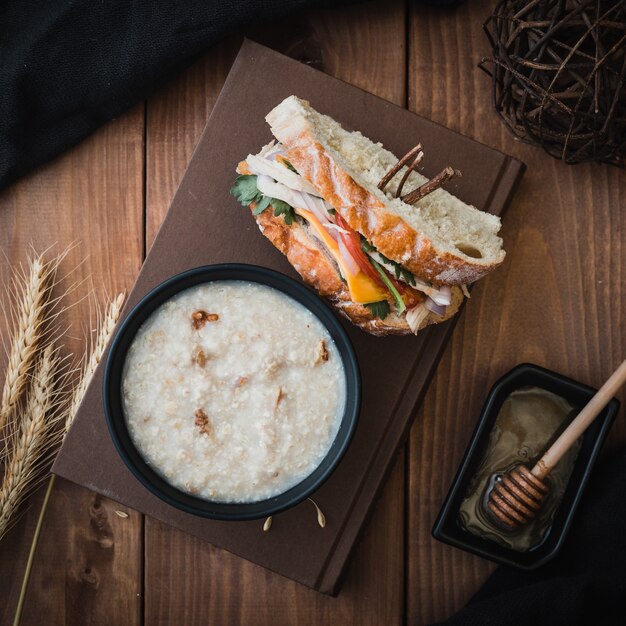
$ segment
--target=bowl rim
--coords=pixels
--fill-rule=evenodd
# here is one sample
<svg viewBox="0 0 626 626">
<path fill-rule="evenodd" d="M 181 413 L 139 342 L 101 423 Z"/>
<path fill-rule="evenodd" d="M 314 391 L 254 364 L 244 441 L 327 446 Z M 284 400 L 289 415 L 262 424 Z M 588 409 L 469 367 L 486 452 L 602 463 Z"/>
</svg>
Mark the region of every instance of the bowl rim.
<svg viewBox="0 0 626 626">
<path fill-rule="evenodd" d="M 107 353 L 104 369 L 103 384 L 104 413 L 109 433 L 119 456 L 135 478 L 151 493 L 169 505 L 185 512 L 210 519 L 228 521 L 242 521 L 264 518 L 292 507 L 306 499 L 328 479 L 343 457 L 353 438 L 361 406 L 361 376 L 357 358 L 347 332 L 329 306 L 317 293 L 285 274 L 263 266 L 237 263 L 223 263 L 195 267 L 174 275 L 156 285 L 135 304 L 118 326 Z M 251 502 L 237 503 L 217 502 L 193 496 L 171 485 L 145 461 L 134 445 L 128 431 L 121 403 L 114 400 L 121 397 L 120 387 L 123 365 L 129 348 L 140 327 L 159 306 L 175 295 L 198 284 L 236 280 L 263 284 L 278 290 L 307 308 L 326 328 L 336 345 L 344 367 L 346 383 L 346 403 L 338 432 L 327 454 L 313 472 L 288 490 L 268 499 Z"/>
</svg>

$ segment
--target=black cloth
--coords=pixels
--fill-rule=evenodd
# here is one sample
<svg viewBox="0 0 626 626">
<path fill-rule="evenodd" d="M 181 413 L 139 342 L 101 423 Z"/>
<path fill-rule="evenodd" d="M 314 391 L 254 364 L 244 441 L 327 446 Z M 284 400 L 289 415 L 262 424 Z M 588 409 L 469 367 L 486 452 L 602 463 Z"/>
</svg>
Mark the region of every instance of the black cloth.
<svg viewBox="0 0 626 626">
<path fill-rule="evenodd" d="M 447 626 L 579 626 L 609 626 L 626 624 L 626 448 L 613 454 L 599 465 L 591 478 L 562 552 L 552 561 L 531 573 L 502 566 L 496 570 L 464 609 L 443 623 Z"/>
<path fill-rule="evenodd" d="M 244 26 L 270 21 L 307 6 L 333 6 L 343 3 L 330 0 L 46 0 L 7 0 L 0 3 L 0 189 L 23 174 L 77 143 L 102 124 L 118 116 L 192 61 L 202 51 L 226 35 Z"/>
</svg>

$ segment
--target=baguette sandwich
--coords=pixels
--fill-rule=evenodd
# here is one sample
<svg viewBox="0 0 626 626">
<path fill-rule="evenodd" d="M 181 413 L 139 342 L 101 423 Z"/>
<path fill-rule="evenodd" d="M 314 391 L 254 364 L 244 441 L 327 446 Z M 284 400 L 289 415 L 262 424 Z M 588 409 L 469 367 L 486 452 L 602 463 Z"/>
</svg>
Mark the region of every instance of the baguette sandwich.
<svg viewBox="0 0 626 626">
<path fill-rule="evenodd" d="M 429 181 L 416 170 L 424 155 L 419 144 L 401 159 L 360 133 L 345 131 L 335 120 L 316 111 L 305 101 L 290 95 L 265 117 L 276 140 L 263 147 L 258 154 L 250 155 L 237 166 L 238 176 L 231 192 L 243 205 L 249 207 L 262 233 L 285 255 L 304 281 L 329 300 L 348 319 L 367 332 L 377 335 L 416 333 L 429 324 L 442 322 L 453 316 L 468 293 L 467 287 L 503 262 L 505 254 L 499 235 L 500 219 L 468 205 L 441 188 L 445 182 L 459 173 L 449 167 Z"/>
</svg>

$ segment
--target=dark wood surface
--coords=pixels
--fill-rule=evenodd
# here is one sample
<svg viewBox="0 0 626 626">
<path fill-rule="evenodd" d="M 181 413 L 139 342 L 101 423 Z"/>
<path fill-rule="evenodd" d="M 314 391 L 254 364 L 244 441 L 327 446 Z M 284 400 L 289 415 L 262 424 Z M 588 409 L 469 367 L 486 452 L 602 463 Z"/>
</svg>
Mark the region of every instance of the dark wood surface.
<svg viewBox="0 0 626 626">
<path fill-rule="evenodd" d="M 70 624 L 421 624 L 446 617 L 465 603 L 493 568 L 488 562 L 433 541 L 429 532 L 462 455 L 489 386 L 503 373 L 521 361 L 534 361 L 597 387 L 624 356 L 623 321 L 626 309 L 624 224 L 625 172 L 594 165 L 568 167 L 511 138 L 491 110 L 488 80 L 475 66 L 488 49 L 480 27 L 492 3 L 476 0 L 448 12 L 395 1 L 360 4 L 341 9 L 301 13 L 281 23 L 247 33 L 259 41 L 527 162 L 528 171 L 504 221 L 503 234 L 508 255 L 504 267 L 478 284 L 458 323 L 419 411 L 404 453 L 400 456 L 354 557 L 339 598 L 322 596 L 70 483 L 59 480 L 53 494 L 29 586 L 23 623 Z M 0 265 L 0 278 L 7 278 L 10 264 L 24 261 L 31 243 L 39 251 L 58 241 L 59 248 L 77 242 L 65 265 L 67 270 L 86 256 L 76 275 L 89 278 L 98 297 L 130 287 L 165 213 L 242 39 L 236 34 L 202 56 L 189 70 L 130 112 L 99 130 L 82 144 L 0 194 L 0 247 L 8 259 Z M 0 624 L 10 623 L 42 493 L 36 494 L 21 521 L 0 544 Z M 90 312 L 85 300 L 69 311 L 73 323 L 67 349 L 80 351 Z M 606 448 L 626 441 L 626 427 L 620 414 Z"/>
</svg>

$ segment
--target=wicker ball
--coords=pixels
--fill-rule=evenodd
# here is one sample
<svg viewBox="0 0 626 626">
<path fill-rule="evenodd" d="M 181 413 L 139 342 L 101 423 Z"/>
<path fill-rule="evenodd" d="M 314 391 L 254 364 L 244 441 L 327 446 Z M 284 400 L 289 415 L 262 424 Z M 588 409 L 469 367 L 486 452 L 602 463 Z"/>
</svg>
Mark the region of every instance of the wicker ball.
<svg viewBox="0 0 626 626">
<path fill-rule="evenodd" d="M 482 60 L 479 66 L 492 77 L 494 104 L 496 111 L 515 135 L 528 142 L 543 147 L 549 154 L 570 164 L 588 161 L 603 162 L 623 167 L 626 155 L 626 0 L 501 0 L 484 27 L 493 49 L 493 56 Z"/>
</svg>

